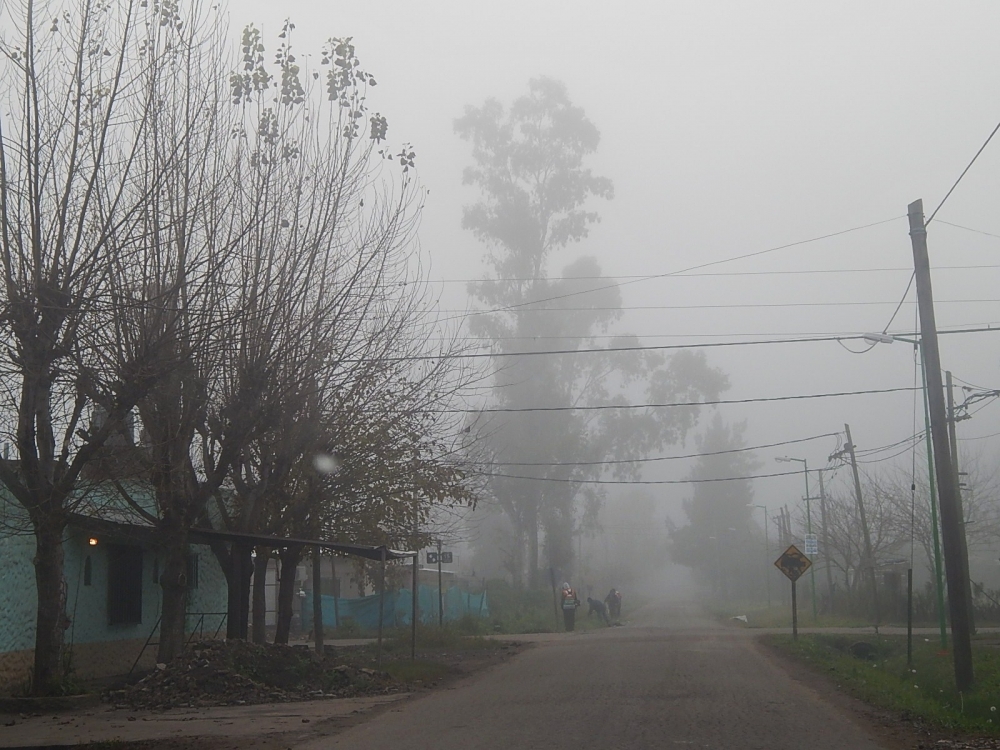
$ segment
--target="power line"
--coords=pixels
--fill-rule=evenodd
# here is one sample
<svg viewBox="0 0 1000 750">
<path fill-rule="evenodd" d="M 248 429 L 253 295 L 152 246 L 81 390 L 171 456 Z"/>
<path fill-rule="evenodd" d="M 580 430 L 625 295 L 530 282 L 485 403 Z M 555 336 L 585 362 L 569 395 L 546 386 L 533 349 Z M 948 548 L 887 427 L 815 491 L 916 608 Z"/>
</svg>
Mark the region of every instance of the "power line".
<svg viewBox="0 0 1000 750">
<path fill-rule="evenodd" d="M 990 142 L 994 136 L 1000 129 L 1000 121 L 996 126 L 976 153 L 972 159 L 959 176 L 958 178 L 932 213 L 928 219 L 924 222 L 925 229 L 931 222 L 961 181 Z"/>
<path fill-rule="evenodd" d="M 489 407 L 478 409 L 452 409 L 428 410 L 435 413 L 470 414 L 552 412 L 584 411 L 625 410 L 656 408 L 675 408 L 774 402 L 865 395 L 872 395 L 914 391 L 912 386 L 890 388 L 795 395 L 738 399 L 727 399 L 687 402 L 676 402 L 612 405 L 527 407 L 506 408 L 502 407 Z"/>
<path fill-rule="evenodd" d="M 605 285 L 586 290 L 577 291 L 532 301 L 505 306 L 488 311 L 493 312 L 511 311 L 530 304 L 536 304 L 581 295 L 655 279 L 680 275 L 693 271 L 759 256 L 769 253 L 831 238 L 866 229 L 897 220 L 902 217 L 897 216 L 891 218 L 815 237 L 720 260 L 699 264 L 675 271 L 646 276 L 618 284 Z M 454 317 L 466 318 L 468 314 Z"/>
<path fill-rule="evenodd" d="M 755 446 L 736 448 L 719 451 L 673 456 L 666 456 L 632 459 L 597 461 L 565 462 L 494 462 L 493 466 L 541 466 L 545 467 L 564 466 L 592 466 L 643 463 L 707 457 L 765 449 L 806 442 L 839 435 L 841 433 L 826 433 L 820 435 Z"/>
<path fill-rule="evenodd" d="M 379 358 L 383 362 L 408 362 L 531 356 L 656 351 L 749 346 L 798 343 L 833 342 L 865 339 L 863 335 L 851 336 L 823 336 L 741 341 L 709 342 L 686 344 L 674 344 L 616 347 L 506 352 L 493 352 L 422 355 Z M 937 331 L 939 335 L 996 332 L 1000 332 L 1000 328 L 987 326 Z M 367 361 L 354 358 L 344 358 L 341 363 L 347 364 Z M 919 333 L 898 333 L 899 336 L 917 336 Z"/>
<path fill-rule="evenodd" d="M 677 305 L 590 306 L 582 307 L 525 307 L 507 311 L 516 314 L 540 312 L 640 311 L 653 310 L 735 309 L 754 309 L 812 307 L 855 307 L 897 305 L 896 312 L 905 304 L 917 304 L 914 302 L 906 303 L 905 297 L 897 304 L 895 300 L 873 301 L 842 301 L 816 302 L 693 304 Z M 997 304 L 1000 299 L 965 299 L 937 299 L 934 304 Z M 467 315 L 493 314 L 496 310 L 472 311 Z M 454 309 L 444 309 L 439 312 L 448 313 L 459 312 Z M 886 327 L 892 323 L 896 316 L 895 312 Z"/>
<path fill-rule="evenodd" d="M 909 293 L 915 279 L 915 271 L 913 271 L 910 276 L 908 283 L 900 300 L 888 322 L 883 328 L 882 333 L 885 334 L 894 321 L 905 301 Z M 873 346 L 878 342 L 873 342 L 872 345 Z"/>
<path fill-rule="evenodd" d="M 943 220 L 938 220 L 939 223 L 958 228 L 971 232 L 995 238 L 1000 239 L 1000 235 L 954 223 Z M 947 268 L 956 268 L 954 267 L 942 267 L 944 266 L 935 268 L 937 270 Z"/>
<path fill-rule="evenodd" d="M 898 452 L 889 456 L 867 460 L 857 459 L 858 464 L 873 464 L 891 460 L 899 456 L 907 453 L 911 451 L 916 444 L 920 441 L 916 441 L 912 444 L 907 446 Z"/>
<path fill-rule="evenodd" d="M 536 477 L 499 473 L 482 473 L 478 475 L 489 478 L 497 478 L 577 484 L 620 485 L 664 485 L 693 484 L 750 480 L 786 476 L 800 476 L 802 471 L 793 471 L 743 476 L 699 479 L 667 480 L 615 480 L 558 478 L 554 477 Z"/>
<path fill-rule="evenodd" d="M 711 277 L 737 277 L 787 275 L 807 275 L 863 273 L 900 272 L 912 271 L 911 267 L 875 267 L 869 268 L 781 270 L 694 273 L 682 273 L 666 274 L 662 276 L 677 279 Z M 455 278 L 431 279 L 429 283 L 464 284 L 485 282 L 506 283 L 521 283 L 539 281 L 617 281 L 648 280 L 650 275 L 634 275 L 600 276 L 555 276 L 460 279 Z M 935 272 L 945 270 L 976 270 L 1000 268 L 997 264 L 977 265 L 935 266 Z M 999 238 L 1000 236 L 954 224 L 950 225 Z M 939 223 L 949 223 L 939 219 Z M 405 285 L 412 282 L 399 282 Z"/>
<path fill-rule="evenodd" d="M 637 340 L 654 339 L 726 338 L 739 337 L 774 337 L 785 336 L 797 338 L 833 338 L 862 337 L 865 331 L 798 331 L 764 332 L 757 331 L 742 333 L 735 332 L 723 333 L 660 333 L 642 334 L 630 333 L 587 335 L 588 336 L 568 335 L 481 336 L 437 337 L 428 340 L 446 341 L 481 342 L 488 343 L 500 341 L 568 341 L 584 340 L 589 341 L 608 340 L 613 341 L 625 338 L 633 338 Z M 991 329 L 1000 326 L 1000 321 L 988 323 L 981 322 L 952 325 L 956 328 L 982 327 Z"/>
<path fill-rule="evenodd" d="M 961 441 L 971 441 L 982 440 L 996 437 L 1000 436 L 1000 432 L 987 435 L 972 437 L 963 437 L 957 438 Z"/>
</svg>

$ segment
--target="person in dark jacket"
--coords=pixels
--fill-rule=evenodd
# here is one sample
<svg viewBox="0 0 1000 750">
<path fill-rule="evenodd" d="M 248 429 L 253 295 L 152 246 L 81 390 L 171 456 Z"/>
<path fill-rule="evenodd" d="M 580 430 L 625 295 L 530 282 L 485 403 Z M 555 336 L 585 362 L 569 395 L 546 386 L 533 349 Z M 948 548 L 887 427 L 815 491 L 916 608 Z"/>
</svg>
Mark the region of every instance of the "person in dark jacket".
<svg viewBox="0 0 1000 750">
<path fill-rule="evenodd" d="M 588 597 L 587 601 L 589 606 L 588 616 L 596 612 L 598 613 L 607 626 L 612 624 L 608 613 L 608 608 L 604 602 Z"/>
<path fill-rule="evenodd" d="M 604 601 L 607 606 L 611 618 L 615 620 L 619 619 L 621 615 L 622 594 L 613 587 Z"/>
</svg>

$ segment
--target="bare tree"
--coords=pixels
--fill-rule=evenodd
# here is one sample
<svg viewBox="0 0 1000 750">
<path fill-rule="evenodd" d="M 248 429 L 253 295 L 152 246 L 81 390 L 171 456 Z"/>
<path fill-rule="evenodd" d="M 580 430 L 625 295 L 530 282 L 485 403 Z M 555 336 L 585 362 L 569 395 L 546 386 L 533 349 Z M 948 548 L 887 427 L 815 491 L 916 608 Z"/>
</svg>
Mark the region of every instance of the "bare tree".
<svg viewBox="0 0 1000 750">
<path fill-rule="evenodd" d="M 7 433 L 16 450 L 14 459 L 0 463 L 0 479 L 29 516 L 37 542 L 35 564 L 38 597 L 33 692 L 44 693 L 59 679 L 62 637 L 68 621 L 65 611 L 62 537 L 72 509 L 87 498 L 85 470 L 112 435 L 125 433 L 130 413 L 160 376 L 160 339 L 126 329 L 119 315 L 125 289 L 123 270 L 141 262 L 144 242 L 143 216 L 177 164 L 176 153 L 152 164 L 145 153 L 156 137 L 155 116 L 167 101 L 180 107 L 191 101 L 181 82 L 162 72 L 175 64 L 187 38 L 179 33 L 175 3 L 124 2 L 27 2 L 6 4 L 2 55 L 5 113 L 0 119 L 0 261 L 3 277 L 0 360 Z M 120 346 L 122 337 L 129 337 L 131 346 Z"/>
</svg>

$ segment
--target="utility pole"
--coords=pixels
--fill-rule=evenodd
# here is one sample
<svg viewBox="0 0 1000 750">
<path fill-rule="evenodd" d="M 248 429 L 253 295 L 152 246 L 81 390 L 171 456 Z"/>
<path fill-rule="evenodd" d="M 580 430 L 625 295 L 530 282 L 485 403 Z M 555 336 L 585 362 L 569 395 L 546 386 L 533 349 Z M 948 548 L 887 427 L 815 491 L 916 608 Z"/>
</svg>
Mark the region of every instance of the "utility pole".
<svg viewBox="0 0 1000 750">
<path fill-rule="evenodd" d="M 321 549 L 317 544 L 312 551 L 312 596 L 314 643 L 316 653 L 322 658 L 324 651 L 324 628 L 322 608 L 321 563 Z"/>
<path fill-rule="evenodd" d="M 965 566 L 964 577 L 969 582 L 968 591 L 969 598 L 968 605 L 970 632 L 974 635 L 976 631 L 971 586 L 971 577 L 969 569 L 965 514 L 961 491 L 961 475 L 959 467 L 956 419 L 954 400 L 954 385 L 951 371 L 945 371 L 949 433 L 956 501 L 959 519 L 961 520 L 961 532 L 960 539 L 962 547 L 961 556 Z"/>
<path fill-rule="evenodd" d="M 437 547 L 438 555 L 437 559 L 438 563 L 438 593 L 439 615 L 439 627 L 443 627 L 443 585 L 442 562 L 442 545 L 441 541 L 437 541 Z"/>
<path fill-rule="evenodd" d="M 944 588 L 944 577 L 941 550 L 938 503 L 935 475 L 934 460 L 927 380 L 927 366 L 922 347 L 920 347 L 924 407 L 925 429 L 925 440 L 927 456 L 928 474 L 928 482 L 933 545 L 934 549 L 935 579 L 941 648 L 944 652 L 947 648 L 947 621 Z"/>
<path fill-rule="evenodd" d="M 845 430 L 847 441 L 846 449 L 849 453 L 852 469 L 857 502 L 864 540 L 866 561 L 870 575 L 874 625 L 877 634 L 879 625 L 879 608 L 875 562 L 872 550 L 870 534 L 864 505 L 862 491 L 856 458 L 855 447 L 852 438 L 849 425 L 845 423 Z"/>
<path fill-rule="evenodd" d="M 823 552 L 823 558 L 828 588 L 829 604 L 829 612 L 832 613 L 834 609 L 834 586 L 832 568 L 831 564 L 825 491 L 822 470 L 818 470 L 819 494 L 821 513 Z"/>
<path fill-rule="evenodd" d="M 922 199 L 908 205 L 909 232 L 913 257 L 922 345 L 928 386 L 928 396 L 941 517 L 941 525 L 951 621 L 956 688 L 961 692 L 967 691 L 974 681 L 971 645 L 971 619 L 968 605 L 971 597 L 966 561 L 963 560 L 962 521 L 956 496 L 956 485 L 949 438 L 936 325 Z"/>
<path fill-rule="evenodd" d="M 767 507 L 763 505 L 751 504 L 749 507 L 760 509 L 763 511 L 764 521 L 765 551 L 765 584 L 768 606 L 769 610 L 771 607 L 771 595 L 769 582 L 771 565 L 768 525 L 768 518 Z"/>
</svg>

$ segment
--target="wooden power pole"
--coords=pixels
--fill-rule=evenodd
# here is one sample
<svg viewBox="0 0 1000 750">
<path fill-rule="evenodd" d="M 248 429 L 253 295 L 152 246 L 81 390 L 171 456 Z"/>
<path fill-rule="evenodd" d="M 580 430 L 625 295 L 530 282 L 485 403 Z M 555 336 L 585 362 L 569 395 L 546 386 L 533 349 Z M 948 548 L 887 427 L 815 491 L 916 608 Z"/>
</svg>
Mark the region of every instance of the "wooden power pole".
<svg viewBox="0 0 1000 750">
<path fill-rule="evenodd" d="M 922 199 L 908 205 L 909 232 L 913 255 L 921 338 L 927 380 L 932 442 L 937 479 L 948 594 L 948 604 L 951 621 L 956 688 L 962 693 L 972 686 L 974 679 L 971 646 L 971 613 L 968 608 L 971 596 L 967 564 L 963 559 L 963 526 L 956 494 L 957 486 L 952 460 L 937 334 Z"/>
<path fill-rule="evenodd" d="M 871 538 L 864 505 L 859 473 L 857 466 L 855 447 L 851 434 L 849 425 L 845 423 L 845 430 L 847 442 L 846 450 L 848 451 L 851 463 L 856 494 L 856 498 L 862 530 L 865 549 L 866 566 L 869 572 L 870 578 L 874 625 L 877 634 L 879 625 L 879 607 L 877 582 L 874 557 L 871 545 Z"/>
<path fill-rule="evenodd" d="M 828 593 L 828 613 L 833 614 L 835 607 L 835 592 L 833 578 L 833 573 L 831 563 L 831 548 L 829 542 L 827 509 L 825 491 L 823 477 L 823 469 L 817 471 L 819 484 L 819 494 L 821 514 L 823 554 L 824 565 L 826 574 Z"/>
<path fill-rule="evenodd" d="M 945 371 L 946 385 L 948 422 L 956 501 L 959 518 L 961 522 L 961 557 L 965 567 L 964 576 L 968 584 L 970 633 L 976 633 L 969 566 L 964 505 L 961 490 L 962 484 L 958 452 L 957 429 L 957 420 L 954 399 L 954 388 L 952 371 Z"/>
</svg>

